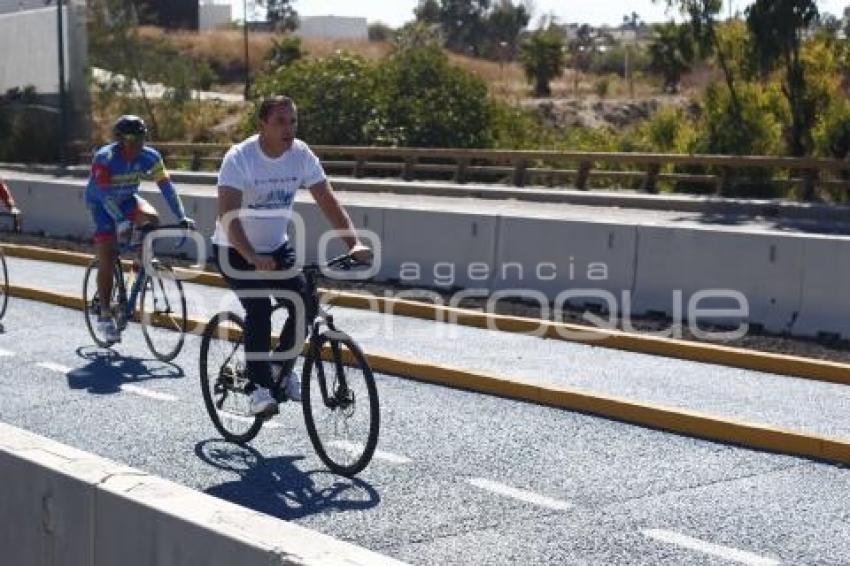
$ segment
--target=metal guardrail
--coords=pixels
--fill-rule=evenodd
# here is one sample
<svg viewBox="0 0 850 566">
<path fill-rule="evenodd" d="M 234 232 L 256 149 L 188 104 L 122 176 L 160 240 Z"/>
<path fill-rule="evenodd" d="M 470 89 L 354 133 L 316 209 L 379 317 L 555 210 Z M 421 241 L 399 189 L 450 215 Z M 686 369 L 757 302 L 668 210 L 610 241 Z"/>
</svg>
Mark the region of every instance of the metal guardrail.
<svg viewBox="0 0 850 566">
<path fill-rule="evenodd" d="M 521 187 L 529 185 L 568 186 L 581 190 L 614 185 L 652 193 L 658 192 L 660 183 L 668 183 L 668 190 L 694 192 L 694 187 L 701 187 L 698 192 L 727 196 L 743 185 L 789 189 L 801 200 L 815 200 L 819 189 L 830 189 L 833 198 L 850 199 L 850 162 L 832 159 L 761 156 L 690 155 L 676 154 L 584 152 L 578 151 L 546 151 L 326 146 L 311 146 L 329 172 L 356 177 L 370 175 L 398 177 L 405 180 L 448 180 L 459 183 L 474 181 L 498 183 Z M 216 169 L 230 145 L 153 142 L 170 166 L 178 165 L 195 171 Z M 72 145 L 81 163 L 85 163 L 91 155 L 91 146 L 78 142 Z M 601 178 L 609 183 L 600 185 Z"/>
</svg>

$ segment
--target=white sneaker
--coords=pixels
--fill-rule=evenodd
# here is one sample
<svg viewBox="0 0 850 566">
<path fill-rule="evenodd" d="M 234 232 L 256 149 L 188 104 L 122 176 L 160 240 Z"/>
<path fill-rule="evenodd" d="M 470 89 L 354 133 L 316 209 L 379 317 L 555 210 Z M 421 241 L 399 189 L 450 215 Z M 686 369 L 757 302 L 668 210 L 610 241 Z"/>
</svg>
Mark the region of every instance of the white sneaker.
<svg viewBox="0 0 850 566">
<path fill-rule="evenodd" d="M 278 413 L 278 403 L 272 396 L 268 388 L 258 387 L 250 394 L 249 411 L 250 415 L 261 415 L 270 417 Z"/>
<path fill-rule="evenodd" d="M 301 378 L 294 370 L 286 377 L 285 392 L 288 399 L 299 402 L 301 401 Z"/>
<path fill-rule="evenodd" d="M 98 333 L 103 336 L 106 341 L 112 343 L 117 343 L 121 341 L 121 336 L 117 328 L 113 319 L 108 317 L 107 318 L 99 317 L 96 324 Z"/>
</svg>

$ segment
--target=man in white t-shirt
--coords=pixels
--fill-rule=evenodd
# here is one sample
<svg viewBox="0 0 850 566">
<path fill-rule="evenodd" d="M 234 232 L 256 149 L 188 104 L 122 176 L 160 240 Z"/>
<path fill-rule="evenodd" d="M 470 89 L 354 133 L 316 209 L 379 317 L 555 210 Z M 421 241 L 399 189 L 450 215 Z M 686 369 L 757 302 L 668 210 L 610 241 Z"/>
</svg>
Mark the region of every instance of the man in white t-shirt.
<svg viewBox="0 0 850 566">
<path fill-rule="evenodd" d="M 305 299 L 306 283 L 303 275 L 287 278 L 262 279 L 255 273 L 287 268 L 294 263 L 294 250 L 288 243 L 287 226 L 297 190 L 307 188 L 333 228 L 340 231 L 354 258 L 364 263 L 371 262 L 372 252 L 358 238 L 349 216 L 335 196 L 318 159 L 304 142 L 295 138 L 297 123 L 297 107 L 290 97 L 276 96 L 262 101 L 258 109 L 258 125 L 259 133 L 230 148 L 224 158 L 218 177 L 218 218 L 213 240 L 222 274 L 235 292 L 246 291 L 239 299 L 246 311 L 244 339 L 246 354 L 258 354 L 265 357 L 247 361 L 247 375 L 256 388 L 251 392 L 250 413 L 270 416 L 278 412 L 277 403 L 269 391 L 273 385 L 271 365 L 266 357 L 270 349 L 272 302 L 269 295 L 257 296 L 257 290 L 278 290 L 295 291 Z M 293 351 L 296 334 L 294 305 L 286 305 L 289 313 L 282 335 L 281 349 Z M 292 369 L 295 361 L 292 357 L 281 371 L 287 371 L 285 391 L 288 398 L 300 401 L 300 380 Z M 305 324 L 309 324 L 316 312 L 316 306 L 304 299 Z"/>
</svg>

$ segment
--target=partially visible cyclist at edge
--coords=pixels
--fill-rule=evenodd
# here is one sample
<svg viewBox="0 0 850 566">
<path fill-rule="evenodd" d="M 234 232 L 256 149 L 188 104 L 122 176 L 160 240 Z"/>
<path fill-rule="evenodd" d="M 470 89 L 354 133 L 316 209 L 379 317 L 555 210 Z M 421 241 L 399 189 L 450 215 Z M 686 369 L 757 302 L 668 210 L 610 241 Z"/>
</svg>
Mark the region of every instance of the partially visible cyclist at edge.
<svg viewBox="0 0 850 566">
<path fill-rule="evenodd" d="M 20 232 L 21 228 L 21 211 L 16 205 L 16 203 L 11 191 L 2 179 L 0 179 L 0 199 L 6 207 L 13 219 L 15 232 Z"/>
<path fill-rule="evenodd" d="M 118 250 L 115 239 L 127 237 L 132 226 L 153 228 L 159 225 L 159 218 L 154 207 L 139 195 L 139 186 L 143 177 L 152 178 L 157 184 L 171 210 L 183 227 L 190 229 L 194 227 L 194 221 L 186 215 L 182 202 L 169 178 L 160 154 L 152 147 L 145 145 L 147 130 L 145 123 L 139 116 L 123 115 L 113 125 L 114 142 L 101 147 L 94 154 L 90 176 L 86 191 L 86 203 L 91 213 L 94 224 L 94 241 L 98 263 L 97 284 L 101 310 L 97 323 L 98 330 L 108 341 L 119 342 L 121 337 L 111 313 L 110 299 L 112 294 L 113 278 L 112 270 L 102 268 L 114 264 Z"/>
<path fill-rule="evenodd" d="M 250 393 L 249 413 L 270 416 L 278 412 L 278 405 L 270 391 L 274 384 L 269 354 L 272 304 L 270 297 L 276 289 L 293 291 L 301 295 L 305 329 L 315 317 L 317 306 L 308 295 L 306 279 L 302 273 L 286 278 L 276 274 L 260 279 L 257 273 L 291 267 L 295 260 L 295 252 L 288 242 L 287 227 L 297 191 L 306 187 L 333 228 L 339 230 L 353 257 L 363 263 L 371 263 L 372 251 L 360 241 L 348 214 L 336 197 L 319 161 L 307 144 L 295 137 L 297 125 L 297 109 L 294 101 L 284 95 L 262 100 L 258 108 L 258 133 L 231 147 L 223 159 L 218 178 L 218 218 L 214 235 L 215 255 L 223 276 L 238 297 L 246 312 L 244 338 Z M 284 300 L 288 312 L 280 347 L 285 352 L 296 350 L 296 321 L 295 306 Z M 284 390 L 289 399 L 300 401 L 300 377 L 292 370 L 285 378 Z M 276 372 L 283 369 L 283 363 L 274 363 Z"/>
</svg>

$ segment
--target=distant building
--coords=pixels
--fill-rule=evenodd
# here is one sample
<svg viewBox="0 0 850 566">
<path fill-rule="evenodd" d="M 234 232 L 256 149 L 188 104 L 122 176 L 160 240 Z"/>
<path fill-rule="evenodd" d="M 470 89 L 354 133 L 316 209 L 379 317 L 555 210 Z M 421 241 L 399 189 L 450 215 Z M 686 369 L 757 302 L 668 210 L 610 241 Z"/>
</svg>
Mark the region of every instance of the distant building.
<svg viewBox="0 0 850 566">
<path fill-rule="evenodd" d="M 299 25 L 294 34 L 302 37 L 340 39 L 368 40 L 368 26 L 366 18 L 360 17 L 320 16 L 299 16 Z"/>
<path fill-rule="evenodd" d="M 0 0 L 0 14 L 37 9 L 56 5 L 54 0 Z"/>
<path fill-rule="evenodd" d="M 199 6 L 199 30 L 210 30 L 226 26 L 232 21 L 232 6 L 228 3 L 218 3 L 214 0 L 207 0 L 201 2 Z"/>
</svg>

